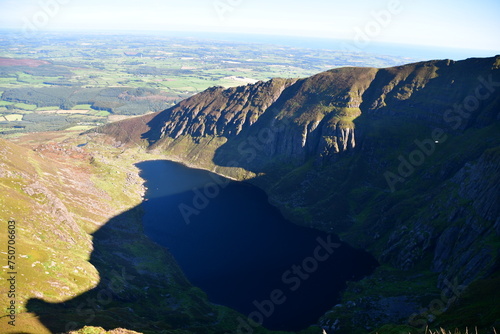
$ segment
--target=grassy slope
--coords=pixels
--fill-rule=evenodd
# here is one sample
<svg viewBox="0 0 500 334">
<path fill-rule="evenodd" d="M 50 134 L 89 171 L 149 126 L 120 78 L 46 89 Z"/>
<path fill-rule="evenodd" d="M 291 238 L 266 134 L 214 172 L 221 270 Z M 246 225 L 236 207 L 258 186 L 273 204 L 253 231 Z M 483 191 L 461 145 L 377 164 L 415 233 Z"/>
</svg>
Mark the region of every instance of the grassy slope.
<svg viewBox="0 0 500 334">
<path fill-rule="evenodd" d="M 415 210 L 431 200 L 437 202 L 444 216 L 448 213 L 446 207 L 447 194 L 456 192 L 456 186 L 443 184 L 443 173 L 449 177 L 468 161 L 474 163 L 488 148 L 498 146 L 498 125 L 470 129 L 461 134 L 451 131 L 449 140 L 439 148 L 439 154 L 432 154 L 396 193 L 389 193 L 383 175 L 384 171 L 397 169 L 399 152 L 412 152 L 414 138 L 427 138 L 431 129 L 425 121 L 408 120 L 400 117 L 359 118 L 363 141 L 357 153 L 344 155 L 334 163 L 318 165 L 313 159 L 298 168 L 276 164 L 267 165 L 266 175 L 255 177 L 253 181 L 268 191 L 272 198 L 292 220 L 298 223 L 335 231 L 352 243 L 368 249 L 378 257 L 383 258 L 384 251 L 390 237 L 389 233 L 379 235 L 372 229 L 376 226 L 377 231 L 394 231 L 394 225 L 404 224 L 410 227 L 419 226 L 420 220 L 429 220 L 430 211 Z M 423 254 L 412 254 L 413 263 L 410 269 L 395 269 L 397 259 L 387 258 L 384 265 L 371 277 L 350 286 L 344 295 L 345 301 L 365 299 L 368 308 L 378 293 L 386 297 L 406 295 L 419 305 L 426 305 L 440 294 L 436 286 L 436 274 L 429 271 L 431 256 Z M 177 140 L 165 139 L 162 146 L 163 154 L 174 159 L 229 175 L 239 179 L 256 176 L 248 170 L 217 166 L 213 163 L 214 151 L 226 142 L 223 138 L 215 137 L 193 138 L 180 136 Z M 410 87 L 419 88 L 423 83 L 435 77 L 436 69 L 433 63 L 423 67 L 412 66 L 408 72 L 380 71 L 373 80 L 381 80 L 380 75 L 391 77 L 390 82 L 397 93 L 384 94 L 377 103 L 385 109 L 384 103 L 392 100 L 405 101 L 412 93 Z M 120 149 L 100 155 L 93 165 L 101 176 L 109 178 L 99 186 L 119 203 L 126 200 L 116 186 L 109 186 L 117 176 L 112 174 L 115 164 L 125 168 L 124 164 L 140 160 L 136 147 L 120 155 Z M 358 308 L 350 310 L 342 309 L 342 315 L 328 314 L 333 319 L 355 320 L 343 328 L 348 333 L 363 332 L 364 323 L 359 321 Z M 118 126 L 112 134 L 125 142 L 129 134 L 138 135 L 149 129 L 135 127 L 134 123 L 124 122 L 130 127 L 124 132 Z M 477 311 L 491 308 L 492 304 L 486 299 L 479 298 L 480 294 L 470 294 L 471 304 L 477 306 Z M 459 309 L 445 313 L 436 321 L 453 326 L 453 315 L 461 314 Z M 431 222 L 433 228 L 442 230 L 446 222 L 439 219 Z M 416 94 L 417 101 L 426 101 L 430 96 Z M 356 100 L 361 95 L 351 96 L 359 87 L 348 92 L 348 96 Z M 329 89 L 328 85 L 320 86 L 318 92 L 323 93 Z M 314 108 L 305 109 L 310 117 L 316 112 Z M 314 106 L 315 100 L 310 94 L 308 105 Z M 430 188 L 426 198 L 421 196 L 422 191 Z M 409 108 L 404 101 L 398 104 L 404 109 Z M 384 216 L 390 218 L 385 220 L 389 225 L 381 225 Z M 476 318 L 470 320 L 479 325 L 483 323 Z M 377 96 L 374 91 L 367 91 L 367 99 L 370 94 Z M 292 106 L 289 110 L 292 116 L 296 109 Z M 298 122 L 314 120 L 306 117 Z M 139 139 L 134 143 L 144 144 Z M 302 186 L 296 186 L 299 179 Z M 366 89 L 364 81 L 360 84 Z M 121 157 L 114 160 L 113 155 Z M 99 150 L 97 145 L 91 148 Z"/>
<path fill-rule="evenodd" d="M 372 111 L 353 120 L 360 132 L 357 150 L 318 165 L 317 160 L 312 158 L 298 168 L 276 160 L 270 162 L 263 168 L 265 175 L 256 175 L 249 170 L 217 166 L 212 152 L 224 146 L 225 138 L 207 136 L 193 139 L 187 136 L 176 139 L 164 138 L 160 147 L 165 155 L 194 166 L 218 171 L 238 179 L 252 178 L 252 182 L 264 188 L 286 216 L 296 223 L 337 232 L 350 243 L 369 250 L 385 263 L 371 278 L 352 285 L 345 293 L 345 301 L 366 298 L 373 303 L 380 293 L 387 297 L 406 295 L 417 307 L 424 307 L 442 292 L 435 286 L 439 275 L 431 271 L 432 249 L 427 249 L 424 243 L 405 249 L 406 244 L 412 244 L 411 234 L 405 236 L 393 252 L 386 252 L 392 241 L 391 234 L 403 225 L 416 236 L 430 229 L 435 239 L 450 224 L 447 219 L 457 206 L 465 209 L 469 218 L 484 223 L 482 219 L 459 194 L 459 185 L 449 180 L 465 166 L 478 164 L 482 155 L 492 148 L 500 146 L 498 123 L 494 123 L 495 107 L 499 104 L 498 95 L 494 95 L 473 119 L 471 129 L 455 131 L 448 124 L 443 124 L 444 111 L 454 104 L 462 102 L 478 85 L 478 73 L 487 76 L 493 70 L 498 70 L 499 59 L 487 60 L 474 59 L 466 62 L 435 61 L 370 72 L 351 69 L 330 71 L 316 76 L 311 80 L 298 82 L 302 85 L 281 106 L 280 116 L 293 118 L 296 125 L 315 121 L 326 105 L 335 104 L 335 95 L 343 101 L 360 102 L 360 109 Z M 443 127 L 448 137 L 403 184 L 399 184 L 395 192 L 391 193 L 384 176 L 385 171 L 397 171 L 400 155 L 406 157 L 417 148 L 414 141 L 432 138 L 431 133 L 437 127 Z M 364 324 L 358 320 L 343 327 L 346 333 L 363 332 Z M 490 299 L 481 299 L 479 293 L 473 303 L 480 309 L 494 308 Z M 491 235 L 484 240 L 491 245 L 492 258 L 497 259 L 497 237 Z M 468 321 L 469 326 L 487 326 L 488 322 L 472 316 Z M 354 319 L 359 307 L 348 311 L 344 308 L 340 317 Z M 454 325 L 446 316 L 451 310 L 442 316 L 446 325 Z M 232 148 L 237 148 L 243 139 L 235 138 Z M 475 242 L 473 251 L 480 251 L 483 244 Z M 464 225 L 464 220 L 452 222 L 460 228 Z M 363 79 L 353 85 L 352 78 L 357 76 Z M 335 90 L 336 85 L 347 86 L 346 90 Z M 334 320 L 340 316 L 334 312 L 328 316 Z M 346 112 L 346 124 L 352 121 Z M 238 158 L 237 153 L 225 159 Z M 406 255 L 409 261 L 404 265 Z"/>
<path fill-rule="evenodd" d="M 18 328 L 35 333 L 47 332 L 33 315 L 26 312 L 26 301 L 31 298 L 39 298 L 52 303 L 65 301 L 96 286 L 100 280 L 99 271 L 88 261 L 93 248 L 91 235 L 108 221 L 122 212 L 140 203 L 142 187 L 135 168 L 132 163 L 138 156 L 132 157 L 123 155 L 118 159 L 119 150 L 102 152 L 90 147 L 85 151 L 76 150 L 76 158 L 65 154 L 71 154 L 75 144 L 84 140 L 78 138 L 76 142 L 68 142 L 58 145 L 51 140 L 48 146 L 38 148 L 36 152 L 28 148 L 14 145 L 6 141 L 1 140 L 1 174 L 0 185 L 2 189 L 1 206 L 1 221 L 15 219 L 18 227 L 18 240 L 17 247 L 19 276 L 18 281 Z M 133 246 L 146 249 L 150 252 L 158 253 L 156 258 L 151 259 L 151 267 L 162 267 L 160 260 L 166 260 L 160 249 L 144 239 Z M 182 283 L 179 289 L 188 289 L 189 285 L 180 273 L 172 259 L 167 257 L 169 263 L 167 267 L 178 276 L 176 285 Z M 0 331 L 5 333 L 13 331 L 2 321 Z M 6 292 L 2 291 L 0 303 L 6 305 Z M 2 233 L 2 244 L 6 243 L 6 234 Z M 190 297 L 184 297 L 187 304 Z M 88 152 L 93 150 L 93 158 Z M 68 149 L 61 153 L 60 148 Z"/>
<path fill-rule="evenodd" d="M 1 221 L 15 219 L 18 227 L 17 251 L 20 258 L 18 265 L 17 327 L 7 326 L 7 317 L 0 320 L 0 333 L 17 333 L 20 329 L 25 333 L 41 334 L 68 330 L 67 324 L 74 322 L 77 327 L 89 326 L 77 333 L 103 333 L 104 329 L 127 328 L 146 333 L 225 333 L 236 328 L 239 314 L 227 308 L 210 304 L 202 291 L 190 285 L 170 254 L 143 235 L 140 220 L 140 203 L 143 190 L 135 163 L 150 159 L 159 158 L 138 147 L 125 150 L 99 136 L 77 136 L 77 132 L 59 132 L 28 135 L 17 139 L 17 144 L 0 139 Z M 103 292 L 109 290 L 110 282 L 118 282 L 119 288 L 111 290 L 113 297 L 109 303 L 100 304 L 97 308 L 90 307 L 87 300 L 100 300 Z M 0 304 L 7 305 L 5 285 L 1 286 Z M 84 312 L 95 312 L 95 318 L 91 321 Z M 312 329 L 303 333 L 317 333 L 319 329 Z M 256 329 L 254 333 L 268 333 L 263 329 Z M 7 243 L 3 232 L 1 243 Z M 87 143 L 83 148 L 75 147 Z"/>
</svg>

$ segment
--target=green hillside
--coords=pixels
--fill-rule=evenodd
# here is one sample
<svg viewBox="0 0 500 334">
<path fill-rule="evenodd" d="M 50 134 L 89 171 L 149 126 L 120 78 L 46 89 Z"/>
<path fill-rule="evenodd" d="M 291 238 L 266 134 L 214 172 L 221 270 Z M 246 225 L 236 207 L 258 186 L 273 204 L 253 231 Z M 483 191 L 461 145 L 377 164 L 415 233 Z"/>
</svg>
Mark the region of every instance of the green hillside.
<svg viewBox="0 0 500 334">
<path fill-rule="evenodd" d="M 449 60 L 431 61 L 384 69 L 360 68 L 340 68 L 296 81 L 275 81 L 231 89 L 213 88 L 186 100 L 174 107 L 147 117 L 108 125 L 98 130 L 130 145 L 149 145 L 149 150 L 192 166 L 204 168 L 238 179 L 246 179 L 264 189 L 283 213 L 295 223 L 337 233 L 347 242 L 372 253 L 382 265 L 370 278 L 350 284 L 344 295 L 344 301 L 321 319 L 320 324 L 340 333 L 365 333 L 387 324 L 411 325 L 414 331 L 426 329 L 421 325 L 478 326 L 482 330 L 490 330 L 500 317 L 497 302 L 462 292 L 464 286 L 485 287 L 481 282 L 498 272 L 500 156 L 500 114 L 500 60 L 499 56 L 455 62 Z M 470 297 L 469 317 L 457 316 L 465 306 L 459 300 Z M 446 302 L 437 310 L 424 312 L 436 299 L 441 306 L 443 294 Z M 461 288 L 453 300 L 449 285 Z M 126 128 L 135 128 L 135 137 L 130 135 Z M 247 109 L 251 105 L 266 106 Z M 482 315 L 486 308 L 491 315 Z M 258 87 L 259 94 L 252 93 Z"/>
</svg>

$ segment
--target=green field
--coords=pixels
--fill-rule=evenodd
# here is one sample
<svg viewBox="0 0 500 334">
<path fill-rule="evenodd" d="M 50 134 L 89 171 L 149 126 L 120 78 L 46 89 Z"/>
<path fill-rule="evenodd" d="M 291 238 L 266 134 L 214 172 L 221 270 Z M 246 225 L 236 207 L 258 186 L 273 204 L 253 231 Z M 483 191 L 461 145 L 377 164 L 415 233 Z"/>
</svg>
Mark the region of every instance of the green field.
<svg viewBox="0 0 500 334">
<path fill-rule="evenodd" d="M 26 110 L 32 110 L 30 111 L 37 109 L 37 105 L 35 104 L 17 103 L 13 105 L 15 106 L 14 107 L 19 109 Z"/>
<path fill-rule="evenodd" d="M 10 115 L 5 115 L 4 117 L 7 121 L 11 122 L 16 121 L 22 121 L 23 119 L 23 115 L 21 114 L 8 114 Z"/>
<path fill-rule="evenodd" d="M 191 38 L 173 38 L 158 36 L 69 35 L 62 33 L 43 33 L 44 44 L 36 40 L 26 41 L 23 47 L 3 48 L 0 52 L 0 113 L 32 115 L 20 122 L 15 129 L 9 128 L 8 133 L 62 129 L 82 123 L 107 123 L 109 115 L 137 115 L 164 110 L 184 99 L 213 86 L 233 87 L 277 77 L 306 77 L 335 67 L 350 66 L 369 66 L 380 67 L 406 63 L 408 59 L 389 56 L 372 55 L 339 51 L 304 49 L 270 45 L 198 40 Z M 56 115 L 38 112 L 60 110 L 90 110 L 86 117 Z M 11 66 L 6 62 L 2 63 L 1 57 L 31 60 L 24 65 Z"/>
<path fill-rule="evenodd" d="M 72 108 L 72 109 L 77 110 L 91 110 L 92 108 L 91 109 L 91 104 L 79 104 L 81 105 L 77 105 Z"/>
</svg>

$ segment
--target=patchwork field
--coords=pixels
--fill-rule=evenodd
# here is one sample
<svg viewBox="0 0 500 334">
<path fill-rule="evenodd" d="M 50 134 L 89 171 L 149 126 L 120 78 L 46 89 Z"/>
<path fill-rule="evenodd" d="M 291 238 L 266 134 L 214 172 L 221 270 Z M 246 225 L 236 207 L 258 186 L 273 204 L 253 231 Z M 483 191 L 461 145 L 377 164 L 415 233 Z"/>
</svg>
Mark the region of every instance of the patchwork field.
<svg viewBox="0 0 500 334">
<path fill-rule="evenodd" d="M 111 117 L 121 115 L 139 115 L 166 109 L 186 98 L 213 86 L 233 87 L 268 80 L 274 77 L 306 77 L 334 67 L 351 66 L 368 66 L 381 67 L 407 63 L 407 58 L 326 50 L 318 50 L 246 43 L 212 41 L 193 38 L 173 38 L 158 35 L 154 36 L 72 35 L 61 33 L 44 33 L 43 38 L 26 40 L 24 47 L 18 47 L 14 32 L 4 31 L 0 40 L 0 121 L 0 136 L 10 136 L 16 133 L 66 129 L 75 126 L 95 126 L 109 122 Z"/>
</svg>

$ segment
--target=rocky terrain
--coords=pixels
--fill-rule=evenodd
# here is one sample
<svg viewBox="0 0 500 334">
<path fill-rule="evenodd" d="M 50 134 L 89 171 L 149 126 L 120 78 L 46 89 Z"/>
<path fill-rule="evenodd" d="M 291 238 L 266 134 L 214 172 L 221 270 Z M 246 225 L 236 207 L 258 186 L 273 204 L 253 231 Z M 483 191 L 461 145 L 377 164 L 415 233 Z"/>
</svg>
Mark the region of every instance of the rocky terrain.
<svg viewBox="0 0 500 334">
<path fill-rule="evenodd" d="M 218 172 L 233 179 L 248 180 L 266 191 L 273 203 L 294 223 L 334 233 L 353 246 L 369 251 L 381 263 L 374 274 L 358 282 L 349 282 L 340 302 L 317 321 L 328 333 L 416 333 L 428 327 L 477 327 L 485 333 L 500 325 L 499 293 L 500 205 L 500 56 L 461 61 L 437 60 L 384 69 L 350 67 L 331 70 L 305 79 L 277 79 L 229 89 L 214 87 L 185 100 L 167 110 L 106 125 L 83 134 L 63 132 L 27 135 L 11 141 L 0 140 L 1 219 L 17 221 L 18 230 L 19 291 L 16 304 L 18 326 L 26 333 L 58 333 L 76 330 L 80 333 L 127 332 L 160 333 L 234 333 L 239 315 L 230 309 L 209 303 L 204 293 L 190 285 L 168 251 L 152 243 L 142 234 L 140 202 L 144 190 L 134 162 L 163 158 Z M 0 331 L 8 334 L 20 332 L 3 322 Z M 300 333 L 320 333 L 317 325 Z M 7 305 L 6 293 L 1 294 L 0 303 Z M 259 327 L 254 333 L 267 333 Z"/>
<path fill-rule="evenodd" d="M 35 334 L 76 332 L 81 333 L 106 333 L 105 328 L 112 333 L 156 332 L 160 328 L 166 333 L 223 333 L 236 326 L 237 313 L 225 307 L 211 304 L 204 293 L 190 284 L 169 252 L 148 239 L 142 232 L 140 204 L 144 190 L 134 163 L 155 157 L 140 150 L 123 150 L 74 132 L 56 132 L 27 135 L 13 142 L 0 139 L 0 216 L 6 227 L 8 221 L 16 221 L 16 239 L 13 263 L 15 271 L 15 298 L 8 297 L 8 284 L 2 284 L 1 305 L 8 305 L 14 299 L 16 315 L 13 322 L 4 312 L 0 324 L 0 333 L 31 333 Z M 7 244 L 8 233 L 2 233 L 1 242 Z"/>
<path fill-rule="evenodd" d="M 299 80 L 276 79 L 231 89 L 213 88 L 192 97 L 167 110 L 141 118 L 110 124 L 97 131 L 115 138 L 119 145 L 142 147 L 186 164 L 211 170 L 238 179 L 246 179 L 263 188 L 286 216 L 296 223 L 334 232 L 354 246 L 368 250 L 380 261 L 381 266 L 373 276 L 350 286 L 344 294 L 345 303 L 334 308 L 320 322 L 330 330 L 349 333 L 370 331 L 385 324 L 404 324 L 419 328 L 429 324 L 475 325 L 490 328 L 499 318 L 498 306 L 489 299 L 471 296 L 463 291 L 486 290 L 498 277 L 500 220 L 499 216 L 500 170 L 500 56 L 490 58 L 459 61 L 437 60 L 384 69 L 364 68 L 340 68 Z M 440 295 L 447 296 L 446 303 L 436 312 L 421 312 Z M 468 312 L 477 316 L 460 317 L 460 300 L 473 298 Z M 457 292 L 452 302 L 451 285 Z"/>
</svg>

